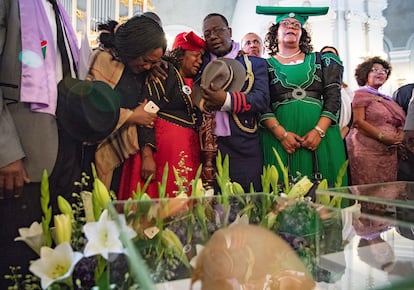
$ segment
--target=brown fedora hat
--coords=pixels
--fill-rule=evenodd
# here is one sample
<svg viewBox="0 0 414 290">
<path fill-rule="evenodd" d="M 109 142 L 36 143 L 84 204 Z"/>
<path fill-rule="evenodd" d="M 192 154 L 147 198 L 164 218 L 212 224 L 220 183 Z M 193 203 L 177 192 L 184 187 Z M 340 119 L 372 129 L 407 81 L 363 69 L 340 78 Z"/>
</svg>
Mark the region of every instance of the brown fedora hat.
<svg viewBox="0 0 414 290">
<path fill-rule="evenodd" d="M 101 81 L 88 81 L 70 78 L 66 78 L 58 84 L 58 91 L 59 93 L 57 111 L 56 115 L 59 125 L 63 128 L 75 139 L 82 142 L 89 142 L 93 143 L 102 140 L 110 134 L 115 128 L 119 119 L 120 109 L 120 94 L 114 90 L 107 84 Z"/>
<path fill-rule="evenodd" d="M 208 63 L 204 69 L 201 76 L 201 80 L 200 85 L 207 86 L 213 83 L 217 86 L 226 91 L 240 91 L 245 83 L 246 77 L 246 71 L 243 65 L 238 61 L 234 59 L 226 58 L 219 58 L 215 60 Z M 193 94 L 195 102 L 203 110 L 203 103 L 202 98 L 201 89 L 199 84 L 195 83 L 193 89 Z"/>
</svg>

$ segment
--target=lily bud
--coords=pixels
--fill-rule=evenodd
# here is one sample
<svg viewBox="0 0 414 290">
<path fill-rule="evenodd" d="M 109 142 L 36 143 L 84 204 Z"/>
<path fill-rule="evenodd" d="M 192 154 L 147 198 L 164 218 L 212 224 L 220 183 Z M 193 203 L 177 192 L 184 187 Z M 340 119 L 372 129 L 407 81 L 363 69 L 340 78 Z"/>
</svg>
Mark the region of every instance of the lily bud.
<svg viewBox="0 0 414 290">
<path fill-rule="evenodd" d="M 232 189 L 234 194 L 242 194 L 244 193 L 244 189 L 243 188 L 240 184 L 236 182 L 232 182 Z"/>
<path fill-rule="evenodd" d="M 58 205 L 59 209 L 60 210 L 62 214 L 67 214 L 71 216 L 69 217 L 73 217 L 73 212 L 72 208 L 70 204 L 66 199 L 59 195 L 57 198 Z"/>
<path fill-rule="evenodd" d="M 202 181 L 201 179 L 198 179 L 196 185 L 195 193 L 195 197 L 203 197 L 204 195 L 205 190 L 203 186 Z"/>
<path fill-rule="evenodd" d="M 54 217 L 55 231 L 56 243 L 59 244 L 66 242 L 70 243 L 71 237 L 72 225 L 72 221 L 70 215 L 66 214 L 61 214 L 59 215 L 55 215 Z"/>
<path fill-rule="evenodd" d="M 110 195 L 108 190 L 104 184 L 99 178 L 95 178 L 93 186 L 93 192 L 92 190 L 93 196 L 93 198 L 96 199 L 97 203 L 100 207 L 101 209 L 105 209 L 107 205 L 107 203 L 111 201 Z"/>
</svg>

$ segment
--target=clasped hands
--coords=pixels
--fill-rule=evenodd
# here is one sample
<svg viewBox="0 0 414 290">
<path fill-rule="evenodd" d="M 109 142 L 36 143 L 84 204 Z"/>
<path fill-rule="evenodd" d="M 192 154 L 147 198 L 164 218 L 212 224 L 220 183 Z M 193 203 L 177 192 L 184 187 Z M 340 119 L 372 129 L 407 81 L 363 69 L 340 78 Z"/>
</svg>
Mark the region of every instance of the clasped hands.
<svg viewBox="0 0 414 290">
<path fill-rule="evenodd" d="M 310 131 L 302 137 L 292 132 L 288 132 L 287 136 L 285 137 L 280 141 L 283 147 L 288 154 L 293 154 L 297 149 L 301 148 L 305 148 L 311 151 L 315 151 L 319 145 L 320 141 L 321 141 L 321 137 L 317 131 L 313 129 Z"/>
</svg>

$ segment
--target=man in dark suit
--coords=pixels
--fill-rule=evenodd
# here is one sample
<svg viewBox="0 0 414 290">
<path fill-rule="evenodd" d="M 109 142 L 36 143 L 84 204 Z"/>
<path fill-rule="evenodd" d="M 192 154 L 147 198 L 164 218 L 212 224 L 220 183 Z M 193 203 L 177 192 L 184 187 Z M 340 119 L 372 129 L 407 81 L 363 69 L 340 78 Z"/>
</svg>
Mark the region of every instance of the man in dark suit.
<svg viewBox="0 0 414 290">
<path fill-rule="evenodd" d="M 0 0 L 0 219 L 2 224 L 0 234 L 0 247 L 2 251 L 0 266 L 0 289 L 6 289 L 9 282 L 4 279 L 5 274 L 10 273 L 7 265 L 21 265 L 23 274 L 27 271 L 29 260 L 38 257 L 24 242 L 14 242 L 14 238 L 19 235 L 18 228 L 31 226 L 32 222 L 41 220 L 40 193 L 40 182 L 44 168 L 50 176 L 50 192 L 54 194 L 51 202 L 54 203 L 58 194 L 69 197 L 73 188 L 74 170 L 67 161 L 74 156 L 65 156 L 64 148 L 55 116 L 58 92 L 57 84 L 64 76 L 76 77 L 78 58 L 78 51 L 76 36 L 61 5 L 54 0 Z M 59 26 L 64 28 L 64 34 L 58 35 Z"/>
<path fill-rule="evenodd" d="M 226 18 L 222 14 L 213 13 L 206 16 L 203 21 L 203 32 L 208 52 L 204 55 L 203 66 L 219 57 L 236 59 L 246 68 L 248 79 L 240 92 L 228 92 L 211 84 L 207 86 L 202 86 L 202 96 L 207 107 L 212 107 L 216 112 L 216 125 L 217 145 L 223 157 L 228 153 L 229 159 L 231 181 L 240 183 L 247 193 L 252 182 L 256 191 L 261 190 L 261 182 L 260 178 L 263 167 L 263 155 L 259 140 L 257 129 L 259 116 L 261 112 L 265 111 L 269 103 L 269 97 L 267 67 L 266 61 L 261 58 L 244 56 L 239 53 L 241 49 L 240 44 L 232 40 L 232 31 Z M 229 129 L 217 131 L 217 127 Z M 222 122 L 228 123 L 222 126 Z"/>
<path fill-rule="evenodd" d="M 410 100 L 414 94 L 413 93 L 414 87 L 414 83 L 410 83 L 402 86 L 397 89 L 393 94 L 393 99 L 402 107 L 406 114 L 407 114 L 408 106 L 410 102 Z"/>
<path fill-rule="evenodd" d="M 398 161 L 398 168 L 397 179 L 401 181 L 414 181 L 414 97 L 411 97 L 407 106 L 407 113 L 405 122 L 404 131 L 403 146 L 404 144 L 403 154 L 400 154 Z"/>
</svg>

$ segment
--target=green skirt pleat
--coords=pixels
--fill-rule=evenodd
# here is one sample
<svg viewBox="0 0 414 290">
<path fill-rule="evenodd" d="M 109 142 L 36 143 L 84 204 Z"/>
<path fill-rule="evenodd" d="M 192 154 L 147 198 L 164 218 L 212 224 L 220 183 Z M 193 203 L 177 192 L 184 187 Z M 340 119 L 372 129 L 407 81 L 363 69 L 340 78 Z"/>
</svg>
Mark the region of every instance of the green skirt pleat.
<svg viewBox="0 0 414 290">
<path fill-rule="evenodd" d="M 279 106 L 276 112 L 276 117 L 282 126 L 289 132 L 293 132 L 300 136 L 304 136 L 308 132 L 317 124 L 321 114 L 321 104 L 317 101 L 306 98 L 302 100 L 293 100 Z M 319 169 L 325 179 L 326 178 L 330 187 L 334 187 L 340 169 L 346 159 L 344 144 L 340 134 L 340 130 L 338 125 L 333 125 L 328 128 L 325 136 L 321 141 L 316 151 L 318 160 Z M 265 165 L 275 165 L 279 173 L 279 182 L 282 182 L 283 178 L 273 150 L 275 147 L 285 166 L 287 166 L 288 155 L 278 140 L 266 129 L 261 129 L 260 136 L 263 148 Z M 290 162 L 290 175 L 296 176 L 298 171 L 303 177 L 305 175 L 311 178 L 313 174 L 312 152 L 305 148 L 301 148 L 291 155 Z M 346 186 L 348 178 L 346 173 L 342 179 L 342 186 Z"/>
</svg>

